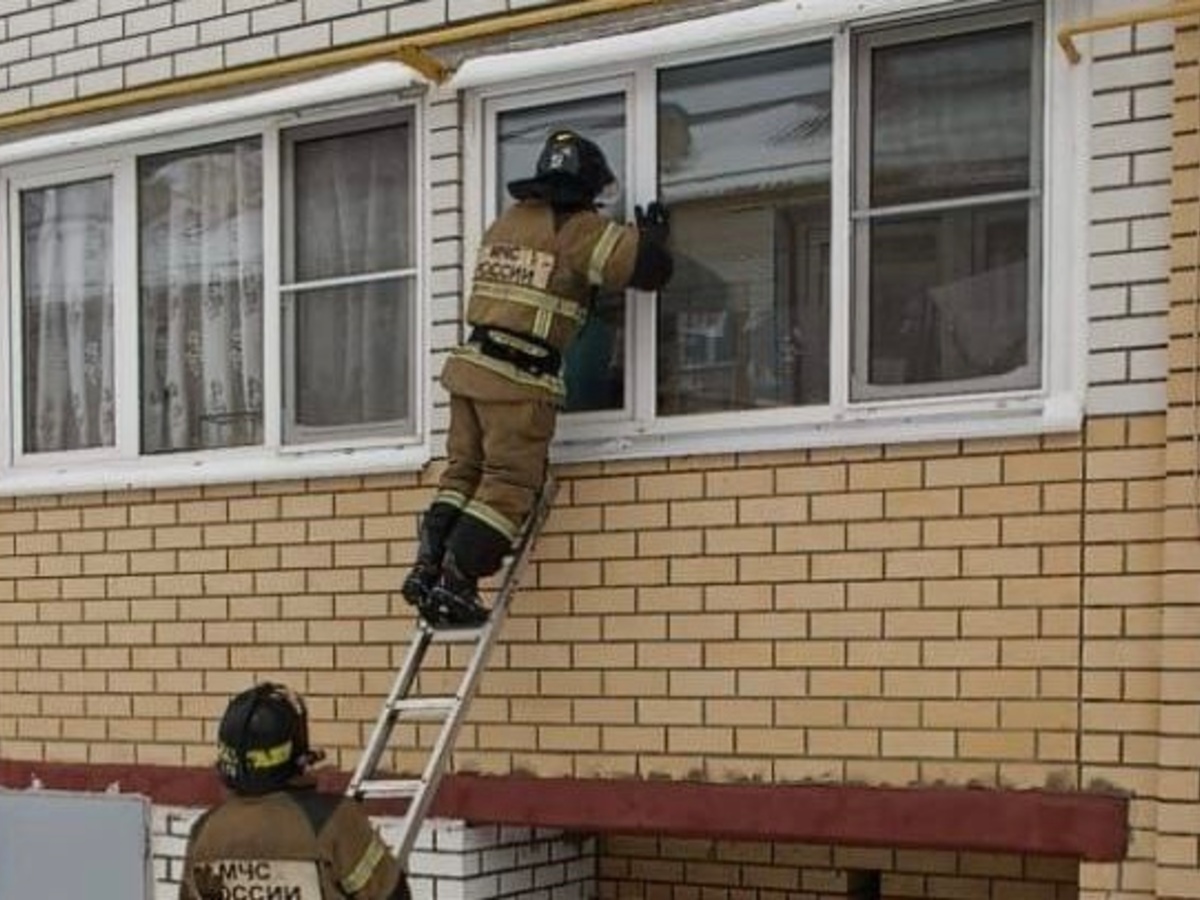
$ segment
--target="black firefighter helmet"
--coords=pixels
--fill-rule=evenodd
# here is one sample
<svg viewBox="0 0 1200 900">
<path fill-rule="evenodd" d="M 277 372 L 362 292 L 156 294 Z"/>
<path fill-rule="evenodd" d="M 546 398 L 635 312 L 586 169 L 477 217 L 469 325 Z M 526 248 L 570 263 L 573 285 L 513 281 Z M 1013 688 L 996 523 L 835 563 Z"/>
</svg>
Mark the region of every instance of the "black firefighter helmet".
<svg viewBox="0 0 1200 900">
<path fill-rule="evenodd" d="M 227 787 L 239 793 L 261 793 L 278 789 L 324 755 L 309 748 L 306 707 L 302 699 L 283 685 L 265 681 L 233 697 L 229 703 L 219 725 L 217 770 Z"/>
<path fill-rule="evenodd" d="M 600 147 L 592 141 L 569 129 L 561 129 L 553 132 L 547 139 L 538 158 L 534 177 L 509 182 L 508 189 L 511 195 L 519 200 L 535 198 L 557 205 L 591 204 L 605 188 L 616 180 Z"/>
</svg>

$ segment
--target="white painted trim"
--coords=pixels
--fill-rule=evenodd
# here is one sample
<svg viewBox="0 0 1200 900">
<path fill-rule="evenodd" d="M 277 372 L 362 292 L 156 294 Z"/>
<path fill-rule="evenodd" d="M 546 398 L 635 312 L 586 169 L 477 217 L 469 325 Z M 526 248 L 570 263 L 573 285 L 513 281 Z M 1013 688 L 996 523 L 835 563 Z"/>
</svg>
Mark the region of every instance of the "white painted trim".
<svg viewBox="0 0 1200 900">
<path fill-rule="evenodd" d="M 184 104 L 165 111 L 60 133 L 35 137 L 0 145 L 0 166 L 115 144 L 123 144 L 155 136 L 194 130 L 207 126 L 254 118 L 376 94 L 403 90 L 426 82 L 422 75 L 397 61 L 383 61 L 294 84 L 229 99 L 189 105 Z"/>
<path fill-rule="evenodd" d="M 639 31 L 537 49 L 479 56 L 465 61 L 447 83 L 453 89 L 475 88 L 542 76 L 573 73 L 585 68 L 625 64 L 641 59 L 654 60 L 665 54 L 722 47 L 740 41 L 778 38 L 781 33 L 822 29 L 878 16 L 948 5 L 947 0 L 776 0 L 745 9 L 713 15 Z M 967 5 L 958 0 L 956 6 Z"/>
<path fill-rule="evenodd" d="M 14 363 L 12 352 L 15 341 L 20 278 L 18 271 L 19 247 L 19 229 L 10 225 L 19 218 L 15 189 L 10 178 L 0 178 L 0 201 L 5 221 L 9 223 L 7 239 L 0 242 L 0 260 L 8 277 L 3 279 L 9 300 L 7 311 L 0 308 L 0 409 L 0 472 L 12 466 L 18 433 L 14 415 L 17 386 L 12 376 Z"/>
<path fill-rule="evenodd" d="M 1091 171 L 1092 100 L 1090 55 L 1073 66 L 1057 46 L 1055 35 L 1068 22 L 1081 20 L 1092 13 L 1092 0 L 1062 0 L 1048 5 L 1045 35 L 1048 56 L 1045 74 L 1046 108 L 1046 175 L 1043 264 L 1043 351 L 1045 386 L 1050 397 L 1068 396 L 1072 404 L 1086 410 L 1088 388 L 1090 223 Z"/>
<path fill-rule="evenodd" d="M 656 369 L 658 318 L 658 301 L 656 293 L 630 289 L 625 294 L 627 332 L 624 336 L 626 367 L 624 391 L 628 416 L 643 427 L 652 420 L 657 387 L 648 375 Z M 626 214 L 633 218 L 635 206 L 647 204 L 652 198 L 651 189 L 657 182 L 657 156 L 649 153 L 637 154 L 636 147 L 654 147 L 658 146 L 656 97 L 655 90 L 657 73 L 652 66 L 644 65 L 633 73 L 626 100 L 630 115 L 627 125 L 627 143 L 626 156 L 632 172 L 631 188 L 626 192 Z M 642 134 L 639 130 L 643 125 L 648 133 Z"/>
<path fill-rule="evenodd" d="M 262 150 L 263 186 L 263 336 L 263 442 L 268 447 L 278 447 L 283 441 L 282 409 L 284 382 L 282 346 L 285 334 L 281 307 L 283 299 L 280 291 L 282 242 L 284 227 L 281 192 L 282 166 L 280 149 L 281 129 L 273 124 L 264 129 Z"/>
<path fill-rule="evenodd" d="M 492 215 L 492 205 L 484 191 L 484 186 L 494 182 L 496 161 L 485 149 L 496 144 L 495 117 L 485 113 L 483 97 L 477 95 L 465 97 L 461 105 L 463 144 L 462 183 L 462 254 L 461 285 L 457 310 L 460 323 L 465 321 L 465 302 L 473 275 L 476 257 L 484 229 L 485 219 Z M 430 314 L 427 333 L 430 354 L 447 348 L 433 344 L 433 322 Z M 427 401 L 426 408 L 432 409 L 432 403 Z"/>
<path fill-rule="evenodd" d="M 203 454 L 172 454 L 168 456 L 148 456 L 133 460 L 90 466 L 77 461 L 53 467 L 17 468 L 0 471 L 0 496 L 11 496 L 147 489 L 233 483 L 353 476 L 416 471 L 430 460 L 429 447 L 424 443 L 406 447 L 351 449 L 310 453 L 278 452 L 256 448 L 244 454 L 232 450 Z"/>
<path fill-rule="evenodd" d="M 414 438 L 420 445 L 422 466 L 429 458 L 430 410 L 431 406 L 429 372 L 432 349 L 432 309 L 433 305 L 430 250 L 433 238 L 432 201 L 429 189 L 431 167 L 431 143 L 426 136 L 429 97 L 427 93 L 423 101 L 411 105 L 412 157 L 411 189 L 413 193 L 414 265 L 413 313 L 411 321 L 411 339 L 414 356 L 409 393 Z"/>
<path fill-rule="evenodd" d="M 137 199 L 136 161 L 129 158 L 115 168 L 113 203 L 114 342 L 117 352 L 114 380 L 114 410 L 117 454 L 124 459 L 137 460 L 141 436 L 141 409 L 140 298 L 138 290 L 137 256 L 139 240 L 136 216 L 118 216 L 120 208 L 136 209 Z M 133 403 L 122 402 L 124 396 L 132 396 Z M 74 466 L 87 465 L 83 460 L 74 460 Z"/>
<path fill-rule="evenodd" d="M 560 439 L 551 448 L 551 458 L 554 463 L 573 463 L 715 454 L 767 452 L 822 447 L 844 447 L 1020 436 L 1029 434 L 1079 431 L 1082 423 L 1082 410 L 1070 397 L 1062 396 L 1031 407 L 1007 408 L 1002 402 L 985 405 L 963 404 L 939 411 L 915 410 L 855 415 L 806 423 L 782 422 L 755 425 L 741 423 L 719 430 L 697 428 L 672 432 L 642 433 L 591 439 Z"/>
<path fill-rule="evenodd" d="M 854 63 L 849 31 L 843 30 L 832 38 L 831 93 L 832 111 L 830 185 L 830 300 L 829 403 L 833 409 L 844 409 L 849 402 L 852 371 L 852 315 L 853 301 L 852 244 L 854 231 L 852 218 L 853 128 L 852 76 Z"/>
</svg>

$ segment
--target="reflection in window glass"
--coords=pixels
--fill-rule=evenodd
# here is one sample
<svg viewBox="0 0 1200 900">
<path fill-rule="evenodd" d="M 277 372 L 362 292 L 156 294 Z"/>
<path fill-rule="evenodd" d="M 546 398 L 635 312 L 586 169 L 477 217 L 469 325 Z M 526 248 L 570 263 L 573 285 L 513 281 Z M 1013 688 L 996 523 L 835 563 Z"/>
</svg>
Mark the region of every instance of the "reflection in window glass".
<svg viewBox="0 0 1200 900">
<path fill-rule="evenodd" d="M 877 49 L 871 59 L 871 203 L 875 207 L 1029 188 L 1031 173 L 1032 102 L 1030 79 L 1033 49 L 1029 24 L 980 33 L 941 38 Z"/>
<path fill-rule="evenodd" d="M 24 451 L 33 453 L 114 445 L 114 386 L 112 234 L 113 228 L 112 190 L 110 178 L 87 181 L 23 191 L 20 196 L 21 221 Z"/>
<path fill-rule="evenodd" d="M 950 211 L 934 216 L 908 217 L 880 222 L 871 230 L 871 268 L 870 371 L 872 384 L 899 384 L 973 378 L 1003 374 L 1024 368 L 1029 361 L 1028 332 L 1028 208 L 1022 204 Z"/>
<path fill-rule="evenodd" d="M 675 275 L 659 298 L 657 345 L 658 414 L 671 415 L 821 404 L 829 399 L 829 254 L 831 126 L 831 49 L 823 44 L 665 70 L 660 73 L 658 114 L 660 190 L 671 211 Z"/>
<path fill-rule="evenodd" d="M 899 44 L 886 33 L 865 36 L 859 47 L 860 99 L 856 242 L 859 305 L 855 312 L 857 347 L 855 390 L 856 396 L 897 396 L 1030 387 L 1038 385 L 1040 321 L 1036 291 L 1037 135 L 1038 98 L 1034 67 L 1035 21 L 1010 21 L 988 30 L 945 34 L 932 27 Z"/>
<path fill-rule="evenodd" d="M 618 183 L 625 168 L 625 101 L 623 95 L 614 94 L 503 112 L 498 116 L 497 209 L 502 210 L 513 202 L 505 187 L 509 181 L 532 176 L 541 147 L 552 132 L 562 128 L 572 129 L 599 145 L 618 180 L 617 191 L 604 194 L 605 213 L 622 222 L 625 218 L 625 196 Z M 564 355 L 564 379 L 567 387 L 566 410 L 576 412 L 621 409 L 624 405 L 626 370 L 624 352 L 627 324 L 624 292 L 599 294 L 583 327 Z"/>
<path fill-rule="evenodd" d="M 138 167 L 140 312 L 143 405 L 142 418 L 143 451 L 149 453 L 256 444 L 262 442 L 262 301 L 263 283 L 261 151 L 257 137 L 215 146 L 143 158 Z"/>
<path fill-rule="evenodd" d="M 407 122 L 383 127 L 297 139 L 291 143 L 294 269 L 288 280 L 302 283 L 321 281 L 321 286 L 292 291 L 296 313 L 289 323 L 294 332 L 288 337 L 294 361 L 289 392 L 294 404 L 289 427 L 322 428 L 373 425 L 404 420 L 411 416 L 413 362 L 410 351 L 415 304 L 413 276 L 398 277 L 395 272 L 412 267 L 414 254 L 410 127 Z"/>
</svg>

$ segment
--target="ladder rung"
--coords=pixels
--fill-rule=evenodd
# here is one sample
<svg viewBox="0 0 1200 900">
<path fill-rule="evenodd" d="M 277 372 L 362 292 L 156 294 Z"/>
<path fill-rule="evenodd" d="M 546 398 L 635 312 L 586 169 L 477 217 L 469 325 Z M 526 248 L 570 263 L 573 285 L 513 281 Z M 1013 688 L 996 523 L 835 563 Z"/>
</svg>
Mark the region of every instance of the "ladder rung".
<svg viewBox="0 0 1200 900">
<path fill-rule="evenodd" d="M 419 719 L 441 719 L 453 712 L 459 702 L 455 696 L 434 696 L 399 699 L 391 705 L 391 709 L 398 714 L 399 718 L 406 720 Z"/>
<path fill-rule="evenodd" d="M 419 779 L 370 779 L 364 781 L 357 787 L 356 794 L 359 798 L 410 798 L 416 795 L 424 783 Z"/>
<path fill-rule="evenodd" d="M 419 618 L 391 691 L 347 789 L 347 794 L 359 800 L 397 798 L 408 799 L 404 822 L 393 847 L 402 866 L 414 846 L 419 828 L 432 806 L 440 780 L 447 768 L 458 732 L 506 616 L 511 597 L 518 588 L 536 538 L 544 524 L 557 490 L 557 483 L 549 477 L 511 555 L 505 558 L 503 579 L 492 599 L 490 620 L 476 627 L 435 629 Z M 372 778 L 394 729 L 399 720 L 440 722 L 440 729 L 420 776 L 404 778 Z M 434 643 L 474 645 L 457 688 L 443 687 L 453 695 L 410 696 L 429 648 Z M 444 663 L 462 662 L 460 652 L 448 651 L 434 655 Z"/>
<path fill-rule="evenodd" d="M 486 626 L 471 628 L 430 628 L 423 626 L 428 628 L 433 643 L 477 643 L 483 634 Z"/>
</svg>

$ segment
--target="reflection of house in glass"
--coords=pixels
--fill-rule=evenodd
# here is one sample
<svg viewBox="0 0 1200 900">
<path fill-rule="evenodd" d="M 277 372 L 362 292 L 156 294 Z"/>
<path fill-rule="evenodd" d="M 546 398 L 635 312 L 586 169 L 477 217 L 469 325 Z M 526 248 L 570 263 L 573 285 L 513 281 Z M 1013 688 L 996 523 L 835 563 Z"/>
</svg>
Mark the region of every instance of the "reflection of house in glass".
<svg viewBox="0 0 1200 900">
<path fill-rule="evenodd" d="M 716 365 L 727 365 L 730 359 L 731 351 L 727 309 L 714 311 L 682 312 L 679 317 L 679 337 L 682 344 L 681 353 L 684 361 L 680 371 L 687 372 Z"/>
<path fill-rule="evenodd" d="M 663 415 L 822 403 L 828 396 L 828 233 L 831 136 L 829 49 L 791 48 L 742 59 L 672 69 L 662 74 L 659 120 L 662 193 L 672 209 L 672 244 L 677 261 L 675 278 L 659 298 L 659 410 Z"/>
<path fill-rule="evenodd" d="M 781 83 L 779 72 L 739 79 L 731 91 L 716 91 L 705 85 L 673 91 L 667 116 L 684 115 L 689 136 L 685 155 L 664 160 L 659 184 L 674 204 L 722 195 L 759 192 L 779 187 L 827 183 L 829 177 L 831 116 L 827 70 L 803 72 L 809 78 L 793 78 Z M 799 89 L 813 93 L 795 93 L 804 80 L 812 83 Z M 755 83 L 775 81 L 774 89 Z M 756 96 L 754 103 L 745 103 L 744 96 Z"/>
</svg>

